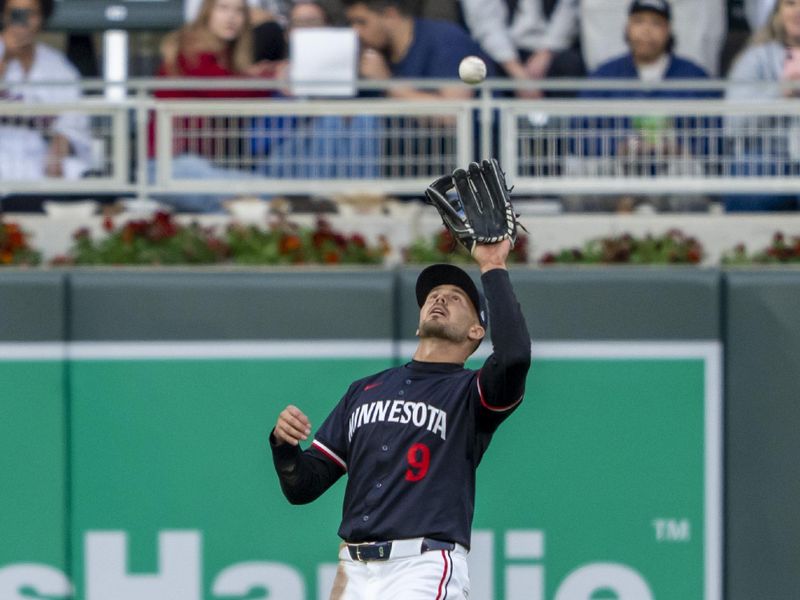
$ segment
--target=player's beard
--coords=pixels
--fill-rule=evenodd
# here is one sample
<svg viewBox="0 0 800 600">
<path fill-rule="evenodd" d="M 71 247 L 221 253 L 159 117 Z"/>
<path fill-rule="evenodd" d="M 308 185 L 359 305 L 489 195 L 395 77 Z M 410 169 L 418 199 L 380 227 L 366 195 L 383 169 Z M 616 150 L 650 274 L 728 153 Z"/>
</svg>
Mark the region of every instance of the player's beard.
<svg viewBox="0 0 800 600">
<path fill-rule="evenodd" d="M 452 324 L 438 320 L 430 319 L 422 322 L 419 328 L 419 338 L 437 338 L 459 344 L 463 342 L 467 339 L 466 333 L 458 331 Z"/>
</svg>

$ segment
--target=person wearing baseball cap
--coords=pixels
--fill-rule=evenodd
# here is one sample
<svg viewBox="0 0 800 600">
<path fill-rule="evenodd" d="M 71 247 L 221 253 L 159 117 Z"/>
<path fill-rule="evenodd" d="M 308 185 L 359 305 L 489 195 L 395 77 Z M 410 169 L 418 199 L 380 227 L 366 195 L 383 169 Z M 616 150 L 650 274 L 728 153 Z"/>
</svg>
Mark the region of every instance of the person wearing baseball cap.
<svg viewBox="0 0 800 600">
<path fill-rule="evenodd" d="M 590 79 L 626 79 L 651 83 L 672 79 L 704 79 L 708 77 L 702 67 L 673 53 L 675 42 L 672 27 L 672 8 L 668 0 L 634 0 L 628 6 L 628 15 L 624 31 L 624 38 L 629 51 L 602 64 L 590 75 Z M 657 167 L 651 156 L 679 156 L 688 150 L 692 155 L 707 152 L 708 141 L 694 134 L 688 148 L 680 144 L 687 137 L 679 132 L 682 127 L 698 127 L 690 120 L 672 118 L 669 114 L 626 117 L 612 117 L 603 122 L 602 127 L 618 132 L 609 146 L 603 135 L 587 135 L 584 141 L 584 153 L 591 156 L 620 154 L 641 156 L 641 174 L 655 175 Z M 630 88 L 598 89 L 586 90 L 580 94 L 582 98 L 614 99 L 647 99 L 708 98 L 720 95 L 716 92 L 698 89 L 646 89 L 638 85 Z M 646 198 L 608 197 L 592 199 L 593 203 L 611 210 L 630 211 L 634 205 L 644 202 L 659 204 L 673 202 L 668 198 L 650 196 Z M 688 210 L 697 199 L 688 197 L 680 200 Z M 712 122 L 709 117 L 704 122 L 710 129 Z"/>
<path fill-rule="evenodd" d="M 356 380 L 313 435 L 310 419 L 296 406 L 290 405 L 280 413 L 269 440 L 282 492 L 293 505 L 312 502 L 341 477 L 347 477 L 339 536 L 343 539 L 331 600 L 372 600 L 380 598 L 468 600 L 470 594 L 467 555 L 470 546 L 478 466 L 498 428 L 522 403 L 531 357 L 531 339 L 506 266 L 511 241 L 506 239 L 496 243 L 476 244 L 471 253 L 481 274 L 478 285 L 466 271 L 447 263 L 429 266 L 418 275 L 415 290 L 419 313 L 416 349 L 408 362 Z M 492 351 L 477 369 L 464 365 L 483 339 L 490 319 Z M 301 449 L 300 442 L 311 439 L 310 448 Z"/>
<path fill-rule="evenodd" d="M 638 79 L 642 81 L 653 82 L 670 79 L 708 78 L 707 74 L 702 67 L 687 59 L 677 56 L 673 52 L 675 41 L 671 23 L 672 11 L 670 3 L 666 0 L 633 0 L 629 6 L 624 36 L 629 52 L 602 64 L 589 77 L 594 78 Z M 594 90 L 583 93 L 582 97 L 632 97 L 655 98 L 693 97 L 709 97 L 709 92 L 689 90 L 626 90 Z"/>
<path fill-rule="evenodd" d="M 659 14 L 668 20 L 671 20 L 671 8 L 669 4 L 666 0 L 634 0 L 629 7 L 629 15 L 637 12 L 650 11 Z"/>
</svg>

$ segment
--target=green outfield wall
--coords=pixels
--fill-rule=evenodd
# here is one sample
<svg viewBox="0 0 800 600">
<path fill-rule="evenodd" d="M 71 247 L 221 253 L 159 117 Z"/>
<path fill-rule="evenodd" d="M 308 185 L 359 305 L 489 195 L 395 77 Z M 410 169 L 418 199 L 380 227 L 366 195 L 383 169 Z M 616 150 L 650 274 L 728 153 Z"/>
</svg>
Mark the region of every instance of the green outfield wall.
<svg viewBox="0 0 800 600">
<path fill-rule="evenodd" d="M 298 404 L 318 425 L 354 378 L 406 361 L 413 351 L 417 312 L 413 289 L 417 269 L 347 271 L 97 271 L 0 273 L 0 600 L 68 598 L 91 600 L 308 600 L 325 598 L 336 567 L 337 531 L 344 480 L 311 506 L 291 506 L 281 497 L 266 444 L 267 434 L 285 403 Z M 800 360 L 799 273 L 666 269 L 517 270 L 511 274 L 533 337 L 534 358 L 525 402 L 497 435 L 480 469 L 471 562 L 472 598 L 483 600 L 792 599 L 800 588 L 797 504 L 800 492 L 791 473 L 800 455 L 796 440 Z"/>
</svg>

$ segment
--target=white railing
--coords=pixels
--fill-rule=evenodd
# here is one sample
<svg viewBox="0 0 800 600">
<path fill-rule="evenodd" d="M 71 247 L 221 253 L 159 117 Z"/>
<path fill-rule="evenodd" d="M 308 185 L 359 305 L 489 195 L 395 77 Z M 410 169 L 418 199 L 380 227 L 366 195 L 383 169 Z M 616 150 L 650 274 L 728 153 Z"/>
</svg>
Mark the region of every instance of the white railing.
<svg viewBox="0 0 800 600">
<path fill-rule="evenodd" d="M 91 141 L 90 163 L 81 178 L 33 177 L 20 154 L 17 167 L 5 158 L 0 166 L 0 193 L 165 195 L 186 194 L 329 194 L 368 191 L 375 193 L 419 195 L 432 179 L 479 156 L 497 155 L 519 194 L 800 193 L 800 104 L 791 99 L 740 104 L 723 100 L 611 100 L 563 99 L 523 100 L 497 97 L 499 90 L 521 86 L 507 82 L 487 82 L 479 87 L 476 99 L 460 101 L 403 102 L 383 99 L 217 99 L 189 101 L 153 98 L 157 89 L 265 89 L 265 82 L 220 80 L 145 80 L 129 82 L 127 98 L 110 102 L 93 95 L 73 104 L 27 104 L 0 101 L 0 150 L 14 147 L 14 130 L 27 130 L 49 140 L 56 120 L 78 115 Z M 675 82 L 646 86 L 630 81 L 552 81 L 543 86 L 554 89 L 662 88 L 719 90 L 731 82 Z M 453 86 L 453 81 L 411 81 L 415 87 Z M 410 82 L 362 83 L 363 88 L 386 89 Z M 102 91 L 104 82 L 81 82 L 88 93 Z"/>
</svg>

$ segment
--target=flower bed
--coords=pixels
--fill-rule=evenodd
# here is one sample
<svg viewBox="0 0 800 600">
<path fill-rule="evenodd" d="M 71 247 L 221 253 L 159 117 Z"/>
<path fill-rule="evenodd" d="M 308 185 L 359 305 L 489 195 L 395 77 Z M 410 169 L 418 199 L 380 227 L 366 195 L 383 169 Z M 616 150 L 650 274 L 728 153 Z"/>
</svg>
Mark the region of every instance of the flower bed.
<svg viewBox="0 0 800 600">
<path fill-rule="evenodd" d="M 59 265 L 168 265 L 189 264 L 194 265 L 228 263 L 251 265 L 328 264 L 373 264 L 382 262 L 386 249 L 383 245 L 369 246 L 361 235 L 345 236 L 335 230 L 323 219 L 318 220 L 314 229 L 299 227 L 285 220 L 279 220 L 267 229 L 232 223 L 221 236 L 214 233 L 213 228 L 203 227 L 196 223 L 181 226 L 169 213 L 156 213 L 150 220 L 131 220 L 117 228 L 109 217 L 103 224 L 108 236 L 95 241 L 86 228 L 76 231 L 71 251 L 53 262 Z"/>
<path fill-rule="evenodd" d="M 580 248 L 572 248 L 546 254 L 540 260 L 541 265 L 567 264 L 700 264 L 704 255 L 703 245 L 696 239 L 686 235 L 680 231 L 674 229 L 661 236 L 648 235 L 638 238 L 628 234 L 593 239 Z"/>
<path fill-rule="evenodd" d="M 744 244 L 737 245 L 734 249 L 723 256 L 722 261 L 724 265 L 776 264 L 781 263 L 800 263 L 800 236 L 794 236 L 788 240 L 782 232 L 776 232 L 770 245 L 749 255 Z"/>
<path fill-rule="evenodd" d="M 15 223 L 11 222 L 5 222 L 0 215 L 0 266 L 31 266 L 39 264 L 41 260 L 41 254 L 30 247 L 27 234 Z"/>
<path fill-rule="evenodd" d="M 448 262 L 471 264 L 471 258 L 431 214 L 422 220 L 406 215 L 380 215 L 373 218 L 332 216 L 332 223 L 309 214 L 290 215 L 291 221 L 274 215 L 271 223 L 257 226 L 243 225 L 223 216 L 205 217 L 159 214 L 145 220 L 120 215 L 112 219 L 95 218 L 77 222 L 87 226 L 70 236 L 69 221 L 40 216 L 15 216 L 14 222 L 0 220 L 0 265 L 37 265 L 46 260 L 48 265 L 293 265 L 380 264 Z M 740 218 L 690 217 L 683 230 L 675 228 L 658 237 L 650 231 L 668 230 L 669 226 L 660 227 L 657 219 L 621 219 L 610 224 L 606 216 L 587 226 L 593 218 L 584 216 L 571 220 L 567 217 L 534 219 L 531 235 L 521 235 L 509 261 L 523 265 L 534 260 L 546 266 L 555 264 L 600 265 L 700 264 L 731 265 L 788 264 L 800 262 L 800 243 L 796 228 L 800 221 L 790 216 L 776 221 L 765 231 L 764 216 L 750 221 Z M 630 227 L 631 234 L 602 237 L 602 232 L 611 228 Z M 742 243 L 733 248 L 738 236 L 751 240 L 752 254 Z M 768 233 L 786 227 L 792 234 Z M 409 243 L 419 231 L 426 236 Z M 532 258 L 532 244 L 539 252 Z"/>
</svg>

